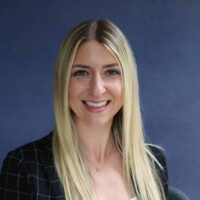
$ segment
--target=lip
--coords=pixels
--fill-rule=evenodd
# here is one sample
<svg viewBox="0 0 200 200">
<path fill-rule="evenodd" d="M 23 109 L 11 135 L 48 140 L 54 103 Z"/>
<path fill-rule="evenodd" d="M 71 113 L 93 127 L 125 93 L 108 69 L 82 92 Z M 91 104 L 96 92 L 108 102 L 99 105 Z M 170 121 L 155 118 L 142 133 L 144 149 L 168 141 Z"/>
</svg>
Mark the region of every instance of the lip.
<svg viewBox="0 0 200 200">
<path fill-rule="evenodd" d="M 110 103 L 112 101 L 110 100 L 99 100 L 101 101 L 93 100 L 84 100 L 82 101 L 86 109 L 90 112 L 96 113 L 105 111 Z"/>
</svg>

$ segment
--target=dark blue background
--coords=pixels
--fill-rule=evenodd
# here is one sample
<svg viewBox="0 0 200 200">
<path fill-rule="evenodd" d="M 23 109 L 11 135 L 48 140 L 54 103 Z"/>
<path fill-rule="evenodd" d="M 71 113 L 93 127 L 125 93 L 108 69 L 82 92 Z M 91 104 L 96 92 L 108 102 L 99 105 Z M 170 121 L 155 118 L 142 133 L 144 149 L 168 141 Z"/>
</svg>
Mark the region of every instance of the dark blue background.
<svg viewBox="0 0 200 200">
<path fill-rule="evenodd" d="M 200 174 L 199 170 L 200 164 L 200 127 L 200 40 L 200 1 L 186 0 L 111 0 L 106 1 L 60 0 L 1 0 L 0 5 L 0 131 L 0 165 L 8 151 L 18 146 L 47 134 L 54 127 L 52 97 L 53 77 L 55 62 L 60 43 L 68 30 L 82 20 L 90 18 L 108 18 L 112 20 L 122 29 L 129 39 L 135 53 L 137 62 L 141 89 L 142 110 L 144 119 L 146 134 L 150 137 L 152 142 L 163 146 L 166 150 L 167 159 L 169 168 L 169 180 L 170 184 L 184 191 L 193 200 L 198 200 L 200 196 Z"/>
</svg>

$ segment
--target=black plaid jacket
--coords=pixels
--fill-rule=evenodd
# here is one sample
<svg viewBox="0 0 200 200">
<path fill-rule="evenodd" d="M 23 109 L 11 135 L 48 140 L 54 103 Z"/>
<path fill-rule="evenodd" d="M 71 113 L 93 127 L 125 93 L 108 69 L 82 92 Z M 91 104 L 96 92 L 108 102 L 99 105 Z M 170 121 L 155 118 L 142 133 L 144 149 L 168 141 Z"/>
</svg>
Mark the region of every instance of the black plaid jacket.
<svg viewBox="0 0 200 200">
<path fill-rule="evenodd" d="M 64 200 L 63 188 L 56 172 L 55 167 L 53 162 L 52 145 L 52 132 L 49 135 L 39 140 L 30 143 L 18 148 L 13 151 L 9 153 L 4 161 L 0 176 L 0 200 Z M 156 148 L 152 148 L 152 150 L 155 154 L 160 163 L 166 168 L 166 163 L 164 158 L 160 151 Z M 158 172 L 160 174 L 161 178 L 166 194 L 168 193 L 167 176 L 167 170 L 164 174 L 159 169 Z"/>
</svg>

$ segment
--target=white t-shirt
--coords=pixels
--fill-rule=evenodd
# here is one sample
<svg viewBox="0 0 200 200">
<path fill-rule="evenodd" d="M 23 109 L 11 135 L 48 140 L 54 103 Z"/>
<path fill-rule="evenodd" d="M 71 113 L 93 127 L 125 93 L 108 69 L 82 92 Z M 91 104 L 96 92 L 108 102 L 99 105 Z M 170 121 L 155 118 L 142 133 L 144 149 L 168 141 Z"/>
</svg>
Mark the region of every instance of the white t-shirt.
<svg viewBox="0 0 200 200">
<path fill-rule="evenodd" d="M 136 196 L 130 199 L 131 200 L 138 200 Z"/>
</svg>

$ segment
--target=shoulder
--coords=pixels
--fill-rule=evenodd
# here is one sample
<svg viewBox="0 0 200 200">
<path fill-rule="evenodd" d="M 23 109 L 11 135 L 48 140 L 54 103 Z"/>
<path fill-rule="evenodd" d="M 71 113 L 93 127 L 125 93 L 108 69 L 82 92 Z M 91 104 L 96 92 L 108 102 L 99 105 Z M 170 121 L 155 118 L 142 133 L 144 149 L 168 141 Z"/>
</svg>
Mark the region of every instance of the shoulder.
<svg viewBox="0 0 200 200">
<path fill-rule="evenodd" d="M 166 160 L 165 153 L 164 149 L 158 146 L 152 144 L 148 144 L 148 147 L 153 155 L 154 155 L 157 160 L 161 165 L 163 168 L 166 168 L 167 166 Z"/>
<path fill-rule="evenodd" d="M 155 145 L 149 144 L 148 143 L 148 147 L 151 152 L 156 159 L 156 161 L 154 160 L 155 169 L 156 169 L 158 176 L 159 176 L 163 186 L 166 197 L 168 197 L 168 175 L 167 164 L 165 154 L 164 148 L 163 150 L 161 147 Z"/>
<path fill-rule="evenodd" d="M 50 166 L 53 162 L 52 161 L 52 133 L 51 133 L 46 136 L 38 140 L 29 143 L 19 147 L 9 152 L 4 160 L 1 173 L 2 172 L 9 172 L 15 174 L 23 171 L 23 174 L 31 174 L 35 175 L 38 173 L 38 169 L 42 169 L 46 161 L 50 163 Z"/>
<path fill-rule="evenodd" d="M 8 153 L 7 158 L 10 158 L 15 160 L 18 161 L 26 163 L 31 162 L 40 162 L 40 157 L 45 155 L 44 154 L 48 155 L 46 156 L 51 156 L 52 152 L 52 133 L 49 133 L 48 135 L 40 139 L 31 142 L 21 146 L 13 150 Z"/>
<path fill-rule="evenodd" d="M 8 153 L 4 161 L 0 174 L 0 196 L 4 197 L 5 200 L 13 199 L 37 199 L 41 197 L 42 199 L 45 197 L 49 199 L 53 194 L 57 197 L 62 197 L 62 191 L 60 185 L 60 181 L 57 175 L 54 164 L 53 160 L 52 147 L 52 132 L 50 134 L 40 139 L 19 147 Z M 50 192 L 54 190 L 54 193 Z"/>
</svg>

